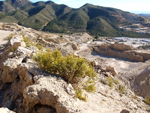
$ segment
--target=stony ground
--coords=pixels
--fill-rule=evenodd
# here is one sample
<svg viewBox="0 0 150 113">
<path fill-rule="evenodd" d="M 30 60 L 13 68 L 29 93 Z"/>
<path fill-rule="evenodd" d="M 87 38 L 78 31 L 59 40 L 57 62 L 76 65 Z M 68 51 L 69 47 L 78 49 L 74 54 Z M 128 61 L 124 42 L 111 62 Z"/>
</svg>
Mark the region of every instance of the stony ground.
<svg viewBox="0 0 150 113">
<path fill-rule="evenodd" d="M 91 54 L 92 50 L 89 48 L 92 37 L 85 33 L 84 35 L 75 34 L 71 36 L 63 36 L 59 42 L 60 36 L 55 34 L 47 34 L 33 30 L 29 28 L 29 29 L 23 27 L 17 26 L 16 28 L 21 29 L 20 33 L 23 33 L 26 37 L 30 37 L 29 39 L 33 40 L 34 44 L 39 42 L 46 47 L 53 49 L 57 48 L 62 50 L 64 55 L 68 53 L 68 51 L 77 54 L 79 53 L 88 60 L 97 62 L 99 64 L 95 64 L 96 70 L 99 65 L 104 66 L 109 66 L 115 67 L 118 72 L 119 72 L 117 76 L 113 76 L 111 71 L 109 71 L 106 69 L 102 69 L 98 68 L 97 73 L 96 81 L 96 92 L 92 93 L 88 93 L 83 88 L 84 94 L 87 98 L 87 102 L 80 100 L 74 96 L 74 91 L 73 87 L 62 79 L 62 78 L 51 75 L 38 68 L 36 63 L 31 59 L 30 54 L 39 51 L 38 48 L 33 46 L 29 47 L 24 47 L 22 36 L 16 35 L 13 37 L 19 37 L 20 40 L 17 48 L 18 49 L 11 53 L 9 46 L 5 48 L 1 54 L 0 60 L 4 62 L 0 64 L 0 74 L 1 72 L 0 81 L 1 79 L 0 86 L 0 107 L 6 107 L 16 112 L 21 113 L 41 113 L 41 111 L 47 113 L 57 112 L 58 113 L 69 113 L 67 112 L 76 113 L 124 113 L 128 112 L 133 113 L 149 113 L 149 106 L 144 103 L 142 97 L 137 96 L 130 90 L 129 83 L 125 77 L 129 78 L 140 73 L 149 66 L 149 62 L 143 63 L 142 62 L 138 63 L 121 60 L 97 55 L 98 54 Z M 108 86 L 108 76 L 114 80 L 118 80 L 119 84 L 113 82 L 113 87 Z M 3 30 L 4 32 L 0 31 L 3 33 L 1 40 L 10 34 L 12 32 Z M 124 91 L 122 92 L 116 88 L 126 85 Z M 46 41 L 48 36 L 50 42 Z M 11 46 L 16 47 L 16 45 L 13 45 Z M 46 39 L 42 38 L 46 36 Z M 132 74 L 132 76 L 128 75 Z M 82 82 L 84 83 L 84 79 Z M 81 41 L 80 36 L 82 39 Z"/>
</svg>

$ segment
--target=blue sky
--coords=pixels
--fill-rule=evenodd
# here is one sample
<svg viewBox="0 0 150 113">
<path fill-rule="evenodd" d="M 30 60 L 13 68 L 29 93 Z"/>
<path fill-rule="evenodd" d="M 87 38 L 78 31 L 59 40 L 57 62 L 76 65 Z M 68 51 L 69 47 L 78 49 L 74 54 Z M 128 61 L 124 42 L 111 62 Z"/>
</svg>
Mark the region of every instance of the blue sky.
<svg viewBox="0 0 150 113">
<path fill-rule="evenodd" d="M 136 13 L 150 13 L 150 0 L 51 0 L 54 2 L 60 4 L 65 4 L 73 8 L 78 8 L 82 6 L 87 3 L 91 3 L 92 4 L 101 6 L 112 7 L 123 10 L 124 11 L 128 11 Z M 32 2 L 36 2 L 36 0 L 31 0 Z M 46 0 L 42 0 L 44 1 Z"/>
</svg>

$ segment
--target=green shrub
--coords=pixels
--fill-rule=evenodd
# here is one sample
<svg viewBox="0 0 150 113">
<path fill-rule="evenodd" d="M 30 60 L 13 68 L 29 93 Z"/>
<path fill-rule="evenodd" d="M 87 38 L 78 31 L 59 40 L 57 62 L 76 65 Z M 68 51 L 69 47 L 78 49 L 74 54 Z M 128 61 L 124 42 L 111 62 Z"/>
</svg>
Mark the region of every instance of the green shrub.
<svg viewBox="0 0 150 113">
<path fill-rule="evenodd" d="M 126 91 L 125 86 L 123 86 L 119 85 L 119 89 L 118 87 L 120 93 L 124 94 Z"/>
<path fill-rule="evenodd" d="M 78 82 L 79 79 L 82 78 L 86 76 L 92 77 L 96 76 L 96 74 L 93 67 L 84 59 L 83 58 L 79 58 L 73 55 L 73 54 L 65 56 L 67 57 L 62 56 L 61 52 L 57 50 L 53 52 L 47 52 L 37 53 L 37 54 L 34 58 L 38 63 L 40 67 L 46 71 L 51 74 L 57 74 L 57 75 L 62 77 L 68 81 L 69 82 Z"/>
<path fill-rule="evenodd" d="M 150 96 L 147 96 L 145 99 L 145 103 L 149 105 L 150 105 Z"/>
<path fill-rule="evenodd" d="M 93 83 L 93 84 L 85 86 L 85 90 L 88 92 L 94 93 L 96 90 L 95 83 Z"/>
<path fill-rule="evenodd" d="M 86 81 L 86 82 L 84 86 L 84 88 L 87 92 L 94 93 L 96 90 L 95 84 L 95 80 L 90 78 Z"/>
<path fill-rule="evenodd" d="M 30 47 L 31 45 L 31 40 L 23 36 L 23 41 L 26 43 L 26 47 Z"/>
<path fill-rule="evenodd" d="M 14 48 L 10 48 L 11 53 L 12 52 L 15 52 L 17 50 Z"/>
<path fill-rule="evenodd" d="M 75 94 L 77 98 L 80 98 L 78 99 L 83 100 L 87 102 L 87 99 L 88 101 L 86 94 L 84 97 L 83 94 L 84 91 L 77 89 L 76 92 L 76 94 Z"/>
<path fill-rule="evenodd" d="M 43 46 L 39 43 L 37 44 L 36 45 L 36 46 L 38 49 L 43 51 Z"/>
<path fill-rule="evenodd" d="M 113 81 L 111 77 L 108 77 L 107 80 L 108 84 L 112 89 L 113 85 Z"/>
<path fill-rule="evenodd" d="M 98 35 L 93 38 L 97 39 L 99 38 L 99 37 Z"/>
<path fill-rule="evenodd" d="M 139 98 L 135 95 L 131 95 L 132 98 L 136 100 Z"/>
<path fill-rule="evenodd" d="M 120 82 L 116 79 L 114 79 L 113 81 L 117 86 L 119 83 Z"/>
</svg>

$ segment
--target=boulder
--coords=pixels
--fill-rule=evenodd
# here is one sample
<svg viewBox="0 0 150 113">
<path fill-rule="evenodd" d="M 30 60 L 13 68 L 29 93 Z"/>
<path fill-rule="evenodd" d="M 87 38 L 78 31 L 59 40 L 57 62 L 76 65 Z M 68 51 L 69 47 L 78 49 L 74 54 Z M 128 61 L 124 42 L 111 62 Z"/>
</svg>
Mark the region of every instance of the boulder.
<svg viewBox="0 0 150 113">
<path fill-rule="evenodd" d="M 0 107 L 0 113 L 16 113 L 12 111 L 7 108 L 2 107 L 1 109 Z"/>
<path fill-rule="evenodd" d="M 80 49 L 76 43 L 74 42 L 71 43 L 73 50 L 80 50 Z"/>
<path fill-rule="evenodd" d="M 16 49 L 20 46 L 21 46 L 25 47 L 26 45 L 24 41 L 23 43 L 23 39 L 22 35 L 16 35 L 12 37 L 10 41 L 11 48 Z"/>
<path fill-rule="evenodd" d="M 68 86 L 66 88 L 68 94 L 72 95 L 76 94 L 75 93 L 74 89 L 71 84 L 68 84 Z"/>
<path fill-rule="evenodd" d="M 1 69 L 3 69 L 2 73 L 0 77 L 0 79 L 2 82 L 3 83 L 9 83 L 14 82 L 14 81 L 17 77 L 16 71 L 18 71 L 16 69 L 18 65 L 22 63 L 23 58 L 12 58 L 14 59 L 9 59 L 4 62 L 3 64 L 3 68 Z"/>
<path fill-rule="evenodd" d="M 19 46 L 15 52 L 13 53 L 18 56 L 22 55 L 26 55 L 30 56 L 32 52 L 32 51 L 26 48 Z"/>
<path fill-rule="evenodd" d="M 24 88 L 26 88 L 28 86 L 33 84 L 34 82 L 33 77 L 35 76 L 35 72 L 32 71 L 32 70 L 34 66 L 32 66 L 36 64 L 30 63 L 23 63 L 17 66 L 18 74 L 20 79 L 19 83 L 20 81 L 21 86 L 19 90 L 22 92 L 23 92 Z"/>
<path fill-rule="evenodd" d="M 67 93 L 64 87 L 64 86 L 68 85 L 62 80 L 58 80 L 55 78 L 49 76 L 47 77 L 43 77 L 38 79 L 34 85 L 31 85 L 25 88 L 23 92 L 23 97 L 24 97 L 23 101 L 25 106 L 25 112 L 27 113 L 32 111 L 32 108 L 40 103 L 42 105 L 50 106 L 55 109 L 57 113 L 73 113 L 79 111 L 77 103 L 74 98 Z"/>
<path fill-rule="evenodd" d="M 112 75 L 117 76 L 118 74 L 118 73 L 115 68 L 110 66 L 106 66 L 106 68 L 110 73 L 111 71 Z"/>
</svg>

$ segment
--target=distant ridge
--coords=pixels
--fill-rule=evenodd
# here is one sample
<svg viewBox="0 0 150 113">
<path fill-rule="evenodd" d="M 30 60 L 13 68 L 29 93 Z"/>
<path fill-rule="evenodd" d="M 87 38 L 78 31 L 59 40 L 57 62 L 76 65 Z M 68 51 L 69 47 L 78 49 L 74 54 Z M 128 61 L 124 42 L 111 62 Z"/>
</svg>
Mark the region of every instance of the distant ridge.
<svg viewBox="0 0 150 113">
<path fill-rule="evenodd" d="M 140 13 L 142 14 L 137 14 L 144 17 L 150 17 L 150 14 Z"/>
<path fill-rule="evenodd" d="M 5 1 L 0 1 L 0 21 L 3 22 L 14 22 L 24 26 L 33 28 L 37 30 L 39 30 L 47 23 L 48 23 L 42 30 L 44 31 L 60 33 L 64 33 L 83 32 L 88 32 L 92 35 L 109 36 L 121 36 L 142 37 L 150 37 L 149 35 L 139 34 L 134 33 L 136 32 L 123 32 L 119 27 L 123 25 L 129 25 L 134 23 L 138 23 L 142 25 L 143 26 L 149 26 L 147 22 L 148 18 L 131 13 L 122 11 L 118 9 L 93 5 L 88 3 L 77 9 L 71 8 L 65 5 L 61 5 L 57 4 L 52 1 L 49 1 L 45 2 L 41 1 L 34 3 L 33 3 L 28 0 L 9 0 Z"/>
</svg>

